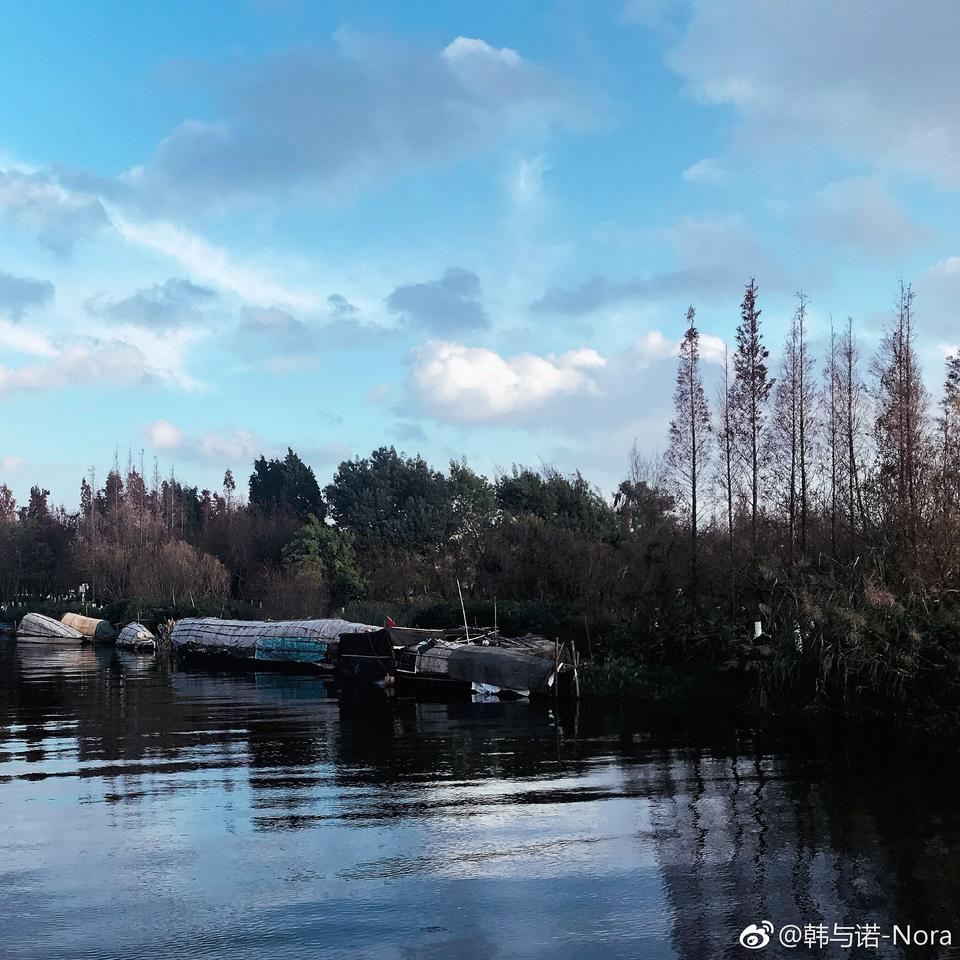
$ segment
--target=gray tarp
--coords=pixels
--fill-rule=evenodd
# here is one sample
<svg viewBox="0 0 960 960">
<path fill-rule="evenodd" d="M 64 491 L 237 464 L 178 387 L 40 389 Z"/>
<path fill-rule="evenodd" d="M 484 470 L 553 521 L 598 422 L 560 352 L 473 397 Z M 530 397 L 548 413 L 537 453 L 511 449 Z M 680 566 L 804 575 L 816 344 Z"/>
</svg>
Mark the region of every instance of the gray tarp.
<svg viewBox="0 0 960 960">
<path fill-rule="evenodd" d="M 325 619 L 278 621 L 241 621 L 212 618 L 189 618 L 178 621 L 171 634 L 171 643 L 174 649 L 214 653 L 221 652 L 254 658 L 259 640 L 267 638 L 316 640 L 334 641 L 343 633 L 359 633 L 379 630 L 379 627 L 349 622 L 342 619 Z"/>
<path fill-rule="evenodd" d="M 55 640 L 82 643 L 85 638 L 80 632 L 50 617 L 36 613 L 28 613 L 21 620 L 17 629 L 17 636 L 26 639 L 36 639 Z"/>
<path fill-rule="evenodd" d="M 147 649 L 156 647 L 156 638 L 147 627 L 139 623 L 130 623 L 122 629 L 117 639 L 117 647 L 131 649 Z"/>
<path fill-rule="evenodd" d="M 416 673 L 448 677 L 453 680 L 486 684 L 518 692 L 547 693 L 550 688 L 549 681 L 555 670 L 555 663 L 551 660 L 506 648 L 491 646 L 487 647 L 470 644 L 440 642 L 420 651 L 416 663 Z"/>
</svg>

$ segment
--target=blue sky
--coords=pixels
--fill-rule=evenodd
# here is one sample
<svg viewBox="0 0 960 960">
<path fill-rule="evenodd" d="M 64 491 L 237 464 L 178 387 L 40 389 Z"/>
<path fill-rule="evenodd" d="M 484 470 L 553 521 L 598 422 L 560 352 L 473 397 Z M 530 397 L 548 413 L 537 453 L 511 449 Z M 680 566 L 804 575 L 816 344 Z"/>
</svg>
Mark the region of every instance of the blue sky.
<svg viewBox="0 0 960 960">
<path fill-rule="evenodd" d="M 777 354 L 797 289 L 810 296 L 814 337 L 824 341 L 830 317 L 854 316 L 868 354 L 891 308 L 900 276 L 916 286 L 921 353 L 935 392 L 945 353 L 958 346 L 960 125 L 957 103 L 960 15 L 948 5 L 851 0 L 835 8 L 812 2 L 779 5 L 757 0 L 400 4 L 255 0 L 245 3 L 10 3 L 0 12 L 4 94 L 0 99 L 0 477 L 22 498 L 36 481 L 73 507 L 84 471 L 132 457 L 216 489 L 227 466 L 244 479 L 254 456 L 297 448 L 325 483 L 340 460 L 388 443 L 441 464 L 460 455 L 489 475 L 516 462 L 581 470 L 608 493 L 624 475 L 633 439 L 651 451 L 662 446 L 685 307 L 697 306 L 710 376 L 736 324 L 743 283 L 757 276 L 771 350 Z"/>
</svg>

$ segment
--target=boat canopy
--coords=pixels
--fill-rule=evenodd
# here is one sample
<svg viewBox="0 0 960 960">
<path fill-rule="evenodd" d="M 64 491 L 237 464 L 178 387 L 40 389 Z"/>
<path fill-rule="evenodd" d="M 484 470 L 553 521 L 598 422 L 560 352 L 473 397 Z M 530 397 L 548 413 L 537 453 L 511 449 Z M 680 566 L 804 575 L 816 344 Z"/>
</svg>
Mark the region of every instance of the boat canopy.
<svg viewBox="0 0 960 960">
<path fill-rule="evenodd" d="M 547 693 L 554 683 L 557 666 L 551 659 L 510 648 L 459 643 L 427 641 L 417 647 L 416 674 L 427 674 L 467 682 L 484 684 L 518 692 Z"/>
<path fill-rule="evenodd" d="M 104 641 L 113 640 L 117 635 L 115 629 L 108 621 L 68 612 L 61 619 L 62 623 L 76 630 L 86 638 L 97 641 Z"/>
<path fill-rule="evenodd" d="M 277 650 L 285 645 L 281 641 L 313 641 L 317 644 L 330 643 L 338 639 L 341 633 L 358 633 L 378 631 L 379 627 L 356 623 L 337 618 L 325 619 L 278 621 L 242 621 L 213 618 L 187 618 L 177 622 L 171 634 L 171 644 L 175 650 L 213 653 L 222 652 L 242 656 L 254 657 L 258 651 Z"/>
<path fill-rule="evenodd" d="M 81 642 L 86 638 L 77 630 L 51 617 L 37 613 L 28 613 L 21 620 L 17 629 L 17 637 L 36 638 Z"/>
<path fill-rule="evenodd" d="M 137 649 L 147 649 L 156 647 L 157 641 L 153 633 L 142 624 L 134 622 L 127 625 L 120 631 L 117 640 L 118 648 Z"/>
</svg>

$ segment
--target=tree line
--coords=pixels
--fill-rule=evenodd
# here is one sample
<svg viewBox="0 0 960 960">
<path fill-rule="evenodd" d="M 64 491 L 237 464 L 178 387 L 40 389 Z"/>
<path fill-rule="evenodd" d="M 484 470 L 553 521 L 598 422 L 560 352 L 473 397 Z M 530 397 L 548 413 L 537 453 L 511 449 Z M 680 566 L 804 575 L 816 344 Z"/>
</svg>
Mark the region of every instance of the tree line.
<svg viewBox="0 0 960 960">
<path fill-rule="evenodd" d="M 564 631 L 599 655 L 624 653 L 646 662 L 740 664 L 766 656 L 760 646 L 743 646 L 755 619 L 793 651 L 818 649 L 815 684 L 840 688 L 871 671 L 872 682 L 894 686 L 925 664 L 960 673 L 946 624 L 954 616 L 960 539 L 960 356 L 947 357 L 942 395 L 935 404 L 924 385 L 918 358 L 914 292 L 902 283 L 878 346 L 867 356 L 850 319 L 831 325 L 824 349 L 811 347 L 809 300 L 799 292 L 776 367 L 766 346 L 759 288 L 752 278 L 745 286 L 735 337 L 713 382 L 707 382 L 695 309 L 685 314 L 665 455 L 648 457 L 634 445 L 627 475 L 609 498 L 577 474 L 518 466 L 489 479 L 457 460 L 440 469 L 388 446 L 341 463 L 326 488 L 291 448 L 282 458 L 258 457 L 244 485 L 227 470 L 219 491 L 199 488 L 129 461 L 124 471 L 116 461 L 100 484 L 92 467 L 81 482 L 78 511 L 51 506 L 47 489 L 35 485 L 23 506 L 0 484 L 0 604 L 23 604 L 28 598 L 76 600 L 80 583 L 100 606 L 141 597 L 179 607 L 206 604 L 272 617 L 340 613 L 380 622 L 386 614 L 410 622 L 431 605 L 451 622 L 458 618 L 461 589 L 473 616 L 490 621 L 494 605 L 517 626 Z"/>
<path fill-rule="evenodd" d="M 944 596 L 957 588 L 960 457 L 960 355 L 946 357 L 942 397 L 935 406 L 925 388 L 916 349 L 915 296 L 910 286 L 901 283 L 894 310 L 875 352 L 865 361 L 850 318 L 838 328 L 831 319 L 826 354 L 816 358 L 810 346 L 807 296 L 799 292 L 777 370 L 772 370 L 764 340 L 756 282 L 750 279 L 743 296 L 732 358 L 725 351 L 719 389 L 711 405 L 704 386 L 699 332 L 692 306 L 687 312 L 663 474 L 686 533 L 690 565 L 687 589 L 691 601 L 723 594 L 722 577 L 735 594 L 737 573 L 757 580 L 743 565 L 777 564 L 784 578 L 805 568 L 857 566 L 859 576 L 900 596 Z M 711 540 L 714 556 L 722 538 L 728 562 L 715 563 L 708 583 L 703 583 L 699 564 L 704 536 Z"/>
<path fill-rule="evenodd" d="M 200 600 L 239 601 L 273 616 L 322 615 L 367 601 L 395 611 L 458 597 L 458 582 L 468 598 L 599 604 L 607 601 L 622 582 L 628 540 L 640 541 L 639 528 L 624 520 L 633 504 L 644 500 L 642 483 L 614 507 L 579 474 L 564 476 L 554 470 L 516 467 L 492 481 L 459 460 L 441 472 L 420 458 L 383 446 L 366 457 L 341 462 L 330 484 L 322 490 L 313 471 L 291 448 L 283 458 L 257 458 L 242 495 L 229 469 L 220 490 L 213 491 L 186 484 L 172 474 L 147 481 L 132 461 L 124 471 L 115 464 L 99 486 L 93 468 L 81 482 L 78 512 L 50 505 L 48 489 L 32 487 L 27 505 L 18 507 L 7 487 L 0 485 L 0 601 L 11 605 L 32 598 L 77 599 L 79 584 L 87 585 L 86 600 L 103 605 L 133 596 L 195 605 Z M 658 524 L 669 524 L 669 500 L 650 500 Z"/>
</svg>

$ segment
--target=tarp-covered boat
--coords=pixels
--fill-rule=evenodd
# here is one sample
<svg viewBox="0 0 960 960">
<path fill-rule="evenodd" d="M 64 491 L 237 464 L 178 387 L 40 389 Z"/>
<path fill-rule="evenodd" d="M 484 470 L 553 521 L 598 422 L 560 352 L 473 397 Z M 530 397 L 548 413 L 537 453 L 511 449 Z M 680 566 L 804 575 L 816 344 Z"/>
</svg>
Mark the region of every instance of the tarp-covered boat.
<svg viewBox="0 0 960 960">
<path fill-rule="evenodd" d="M 117 638 L 116 644 L 118 648 L 147 652 L 155 650 L 157 646 L 157 639 L 151 631 L 143 625 L 135 622 L 127 625 L 121 630 Z"/>
<path fill-rule="evenodd" d="M 398 687 L 431 690 L 440 694 L 445 687 L 451 693 L 481 692 L 487 695 L 553 696 L 578 696 L 578 682 L 575 651 L 568 645 L 540 637 L 502 638 L 494 634 L 470 641 L 460 638 L 433 637 L 395 648 L 395 676 Z M 402 635 L 405 631 L 397 630 L 392 633 Z"/>
<path fill-rule="evenodd" d="M 19 642 L 71 644 L 79 644 L 87 642 L 87 638 L 77 630 L 51 617 L 36 613 L 28 613 L 21 620 L 17 629 L 17 638 Z"/>
<path fill-rule="evenodd" d="M 379 631 L 378 627 L 351 622 L 338 618 L 271 622 L 223 620 L 216 618 L 190 618 L 178 621 L 171 634 L 171 645 L 178 654 L 224 657 L 240 662 L 254 663 L 260 667 L 285 667 L 296 666 L 332 671 L 336 669 L 339 651 L 339 636 L 344 633 L 355 634 Z"/>
<path fill-rule="evenodd" d="M 108 621 L 68 612 L 61 619 L 62 623 L 76 630 L 93 642 L 106 642 L 113 641 L 117 635 L 115 628 Z"/>
</svg>

